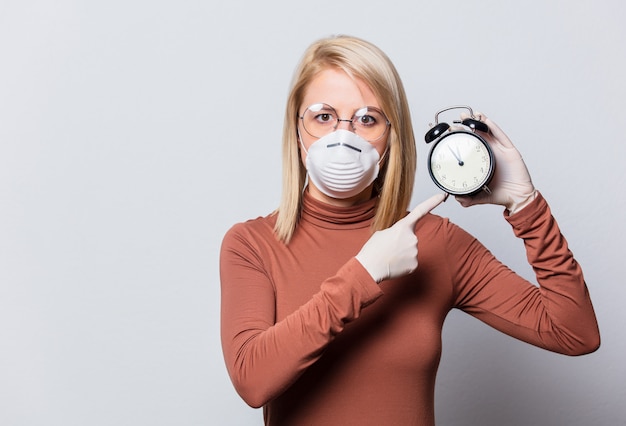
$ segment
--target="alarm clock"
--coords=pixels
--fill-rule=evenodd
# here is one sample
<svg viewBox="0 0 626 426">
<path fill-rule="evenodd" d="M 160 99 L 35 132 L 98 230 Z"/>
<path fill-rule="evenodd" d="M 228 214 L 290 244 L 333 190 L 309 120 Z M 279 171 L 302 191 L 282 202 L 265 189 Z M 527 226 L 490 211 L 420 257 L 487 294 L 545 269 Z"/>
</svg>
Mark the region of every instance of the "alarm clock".
<svg viewBox="0 0 626 426">
<path fill-rule="evenodd" d="M 489 128 L 486 124 L 476 119 L 471 108 L 467 106 L 453 106 L 437 112 L 434 125 L 430 124 L 431 128 L 425 135 L 426 144 L 434 143 L 430 151 L 428 159 L 428 171 L 435 184 L 446 193 L 453 195 L 473 195 L 481 191 L 490 192 L 488 185 L 495 171 L 495 159 L 489 144 L 475 131 L 488 132 Z M 455 126 L 453 130 L 448 123 L 438 123 L 439 114 L 453 109 L 468 109 L 471 118 L 452 121 Z"/>
</svg>

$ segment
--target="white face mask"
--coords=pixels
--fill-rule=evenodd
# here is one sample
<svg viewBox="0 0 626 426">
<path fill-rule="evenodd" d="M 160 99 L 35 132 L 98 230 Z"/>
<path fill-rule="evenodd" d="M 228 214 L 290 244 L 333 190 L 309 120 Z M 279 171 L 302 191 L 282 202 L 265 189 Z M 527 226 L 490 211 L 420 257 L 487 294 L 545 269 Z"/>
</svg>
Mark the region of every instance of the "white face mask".
<svg viewBox="0 0 626 426">
<path fill-rule="evenodd" d="M 307 151 L 300 140 L 301 145 L 307 155 L 306 166 L 310 179 L 321 192 L 332 198 L 343 199 L 357 195 L 370 185 L 378 177 L 380 157 L 374 146 L 353 132 L 343 129 L 339 129 L 319 139 L 312 144 Z"/>
</svg>

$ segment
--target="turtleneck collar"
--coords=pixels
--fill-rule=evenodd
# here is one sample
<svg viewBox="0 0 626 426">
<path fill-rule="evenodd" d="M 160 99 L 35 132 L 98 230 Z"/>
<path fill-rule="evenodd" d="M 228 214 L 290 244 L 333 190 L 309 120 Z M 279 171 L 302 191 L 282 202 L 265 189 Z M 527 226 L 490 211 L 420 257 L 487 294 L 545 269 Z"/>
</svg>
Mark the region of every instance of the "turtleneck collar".
<svg viewBox="0 0 626 426">
<path fill-rule="evenodd" d="M 379 198 L 375 197 L 365 202 L 353 206 L 345 207 L 336 206 L 324 203 L 312 197 L 306 189 L 303 194 L 302 209 L 301 219 L 321 227 L 331 229 L 353 229 L 369 227 L 375 214 Z"/>
</svg>

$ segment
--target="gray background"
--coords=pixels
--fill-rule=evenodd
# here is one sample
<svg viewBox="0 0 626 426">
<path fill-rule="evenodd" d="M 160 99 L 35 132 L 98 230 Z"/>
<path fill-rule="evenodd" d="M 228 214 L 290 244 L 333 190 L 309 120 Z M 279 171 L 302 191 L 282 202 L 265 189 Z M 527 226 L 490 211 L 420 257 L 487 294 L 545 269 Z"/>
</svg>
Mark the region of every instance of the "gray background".
<svg viewBox="0 0 626 426">
<path fill-rule="evenodd" d="M 280 186 L 280 141 L 284 105 L 291 74 L 306 45 L 320 37 L 341 32 L 363 37 L 383 47 L 398 67 L 407 88 L 417 134 L 420 164 L 413 205 L 437 192 L 424 167 L 427 149 L 421 138 L 437 109 L 457 103 L 470 104 L 498 122 L 523 153 L 536 185 L 545 195 L 584 270 L 600 321 L 603 343 L 597 354 L 572 359 L 533 348 L 496 332 L 461 312 L 452 312 L 444 328 L 444 351 L 436 392 L 437 419 L 440 425 L 626 425 L 624 315 L 620 301 L 626 294 L 623 276 L 626 151 L 624 147 L 626 3 L 618 0 L 546 1 L 285 1 L 36 1 L 0 0 L 0 425 L 260 425 L 262 412 L 247 407 L 235 393 L 226 374 L 220 349 L 218 254 L 222 236 L 233 223 L 269 213 L 278 205 Z M 532 278 L 520 241 L 515 240 L 498 207 L 463 208 L 450 201 L 436 210 L 470 231 L 520 274 Z"/>
</svg>

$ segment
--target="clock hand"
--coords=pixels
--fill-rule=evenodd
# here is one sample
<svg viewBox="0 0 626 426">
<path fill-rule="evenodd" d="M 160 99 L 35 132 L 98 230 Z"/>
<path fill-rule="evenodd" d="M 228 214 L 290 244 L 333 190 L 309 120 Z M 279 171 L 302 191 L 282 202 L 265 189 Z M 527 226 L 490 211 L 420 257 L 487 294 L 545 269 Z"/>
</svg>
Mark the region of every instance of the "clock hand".
<svg viewBox="0 0 626 426">
<path fill-rule="evenodd" d="M 457 153 L 459 152 L 455 152 L 449 144 L 448 146 L 449 150 L 450 150 L 458 162 L 459 166 L 463 166 L 464 164 L 463 160 L 460 158 L 460 154 Z"/>
</svg>

